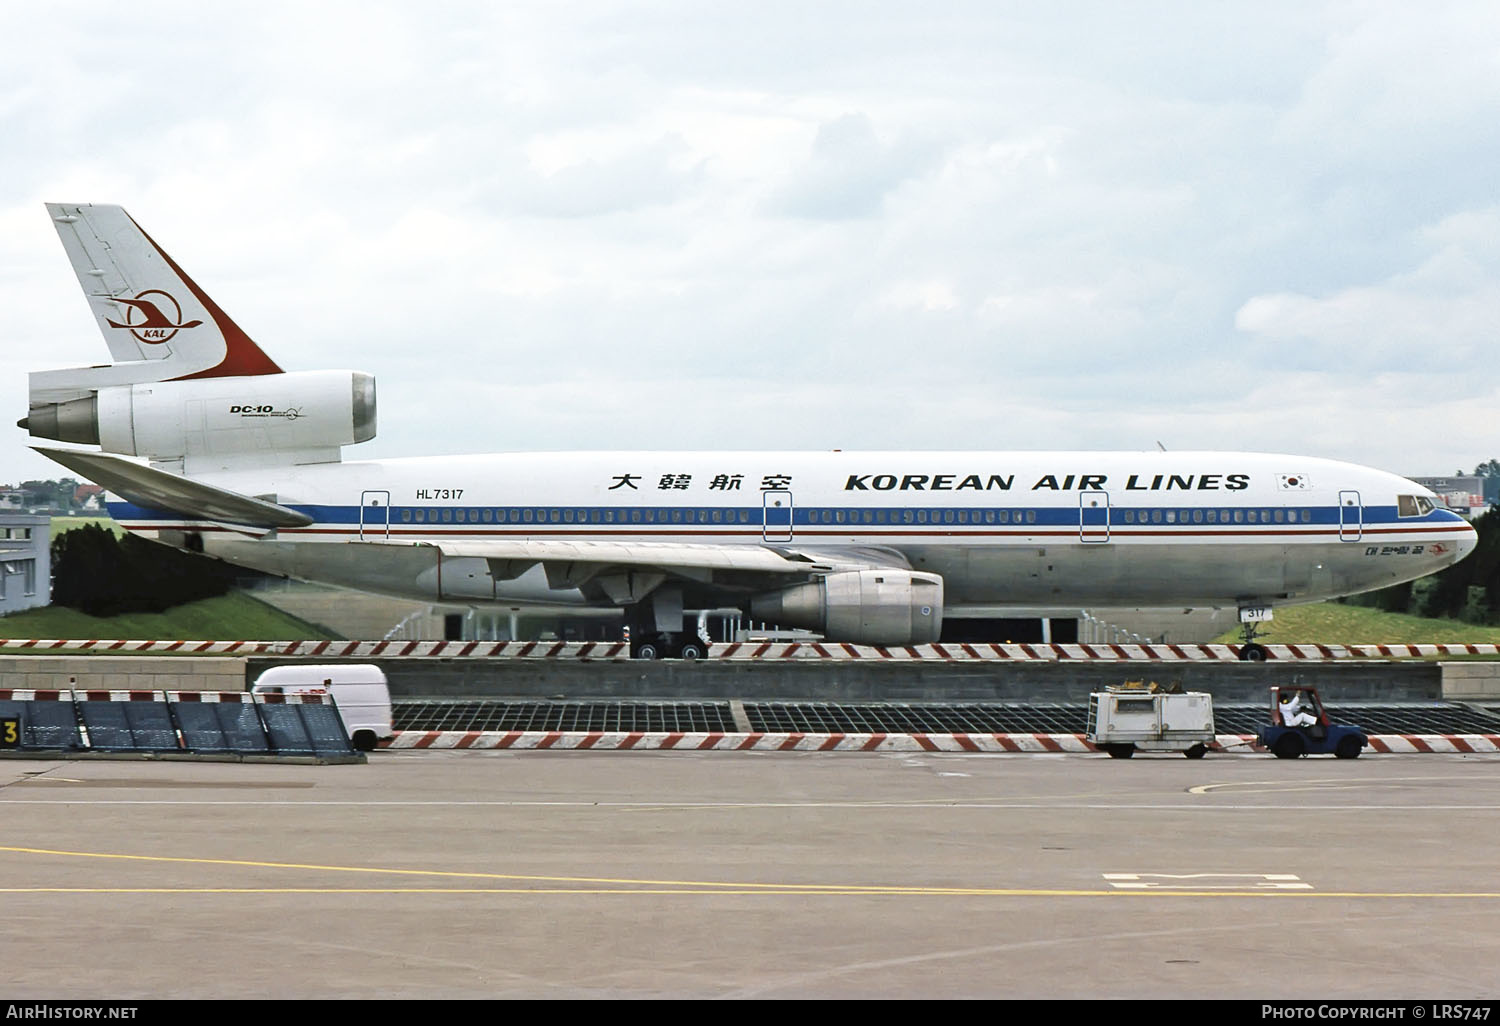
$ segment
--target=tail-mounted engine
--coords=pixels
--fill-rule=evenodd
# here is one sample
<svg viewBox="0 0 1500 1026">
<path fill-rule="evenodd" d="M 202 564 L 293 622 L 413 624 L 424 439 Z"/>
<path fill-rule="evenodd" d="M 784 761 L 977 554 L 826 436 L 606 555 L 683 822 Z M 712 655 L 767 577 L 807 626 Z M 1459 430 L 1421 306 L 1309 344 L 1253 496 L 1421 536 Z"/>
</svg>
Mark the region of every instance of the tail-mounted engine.
<svg viewBox="0 0 1500 1026">
<path fill-rule="evenodd" d="M 375 379 L 369 374 L 352 371 L 315 371 L 247 376 L 212 377 L 104 387 L 84 397 L 61 402 L 34 404 L 21 424 L 34 437 L 100 445 L 105 452 L 147 457 L 158 464 L 182 461 L 185 472 L 271 463 L 337 462 L 341 446 L 370 440 L 376 433 Z"/>
</svg>

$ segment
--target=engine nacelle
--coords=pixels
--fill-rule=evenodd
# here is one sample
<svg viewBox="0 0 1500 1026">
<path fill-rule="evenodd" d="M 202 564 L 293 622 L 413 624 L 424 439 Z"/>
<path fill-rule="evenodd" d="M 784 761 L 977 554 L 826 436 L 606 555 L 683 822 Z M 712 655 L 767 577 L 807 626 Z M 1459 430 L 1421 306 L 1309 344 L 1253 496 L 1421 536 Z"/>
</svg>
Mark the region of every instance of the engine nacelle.
<svg viewBox="0 0 1500 1026">
<path fill-rule="evenodd" d="M 315 371 L 247 376 L 212 377 L 104 387 L 89 396 L 65 402 L 33 406 L 24 424 L 32 436 L 100 445 L 105 452 L 147 457 L 156 462 L 184 460 L 187 470 L 257 462 L 261 457 L 298 462 L 337 461 L 341 446 L 370 440 L 376 433 L 375 379 L 370 375 L 353 371 Z"/>
<path fill-rule="evenodd" d="M 832 640 L 879 645 L 925 644 L 937 641 L 942 631 L 943 581 L 939 575 L 902 570 L 873 569 L 832 573 L 817 580 L 752 598 L 749 609 L 751 617 L 785 626 L 800 627 L 817 631 Z"/>
</svg>

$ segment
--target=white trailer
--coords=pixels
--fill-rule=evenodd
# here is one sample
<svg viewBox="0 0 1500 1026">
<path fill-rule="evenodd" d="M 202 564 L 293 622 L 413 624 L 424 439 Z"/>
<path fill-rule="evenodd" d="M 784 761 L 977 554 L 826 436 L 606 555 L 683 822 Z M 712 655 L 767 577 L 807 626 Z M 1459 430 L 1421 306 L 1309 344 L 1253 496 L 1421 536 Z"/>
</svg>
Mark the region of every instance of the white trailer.
<svg viewBox="0 0 1500 1026">
<path fill-rule="evenodd" d="M 1196 692 L 1173 693 L 1125 688 L 1092 693 L 1090 697 L 1087 739 L 1114 758 L 1130 758 L 1137 750 L 1149 752 L 1181 752 L 1189 758 L 1201 758 L 1216 740 L 1211 694 Z"/>
</svg>

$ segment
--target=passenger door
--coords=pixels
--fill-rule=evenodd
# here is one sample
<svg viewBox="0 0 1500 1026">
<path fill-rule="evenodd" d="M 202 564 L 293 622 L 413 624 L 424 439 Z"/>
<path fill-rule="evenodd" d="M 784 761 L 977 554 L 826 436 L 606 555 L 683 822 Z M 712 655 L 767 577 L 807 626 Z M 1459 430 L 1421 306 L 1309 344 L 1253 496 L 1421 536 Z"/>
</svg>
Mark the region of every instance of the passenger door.
<svg viewBox="0 0 1500 1026">
<path fill-rule="evenodd" d="M 359 519 L 359 536 L 361 540 L 383 541 L 389 538 L 390 519 L 389 512 L 390 492 L 383 490 L 369 490 L 362 492 Z"/>
<path fill-rule="evenodd" d="M 1086 543 L 1103 543 L 1110 541 L 1109 506 L 1109 497 L 1107 492 L 1095 490 L 1079 492 L 1080 514 L 1080 540 Z"/>
<path fill-rule="evenodd" d="M 1339 535 L 1341 541 L 1356 542 L 1362 540 L 1362 508 L 1359 491 L 1346 490 L 1339 493 Z"/>
<path fill-rule="evenodd" d="M 784 489 L 762 491 L 763 499 L 763 540 L 770 542 L 790 542 L 793 536 L 793 507 L 792 492 Z"/>
</svg>

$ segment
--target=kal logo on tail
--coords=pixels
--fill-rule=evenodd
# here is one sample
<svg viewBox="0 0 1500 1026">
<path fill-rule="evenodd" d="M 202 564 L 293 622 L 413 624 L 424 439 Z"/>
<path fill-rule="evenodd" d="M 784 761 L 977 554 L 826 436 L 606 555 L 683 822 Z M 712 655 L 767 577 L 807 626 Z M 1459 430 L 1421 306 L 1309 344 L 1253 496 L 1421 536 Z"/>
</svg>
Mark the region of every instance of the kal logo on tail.
<svg viewBox="0 0 1500 1026">
<path fill-rule="evenodd" d="M 122 323 L 108 318 L 109 325 L 114 328 L 130 330 L 131 334 L 142 343 L 154 345 L 167 343 L 180 329 L 193 328 L 203 323 L 200 319 L 181 323 L 182 313 L 180 305 L 172 295 L 162 290 L 150 289 L 138 293 L 134 299 L 114 297 L 109 300 L 127 307 L 126 322 Z M 169 304 L 173 314 L 169 318 L 163 311 L 163 306 Z M 162 297 L 164 304 L 147 297 Z"/>
</svg>

